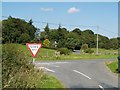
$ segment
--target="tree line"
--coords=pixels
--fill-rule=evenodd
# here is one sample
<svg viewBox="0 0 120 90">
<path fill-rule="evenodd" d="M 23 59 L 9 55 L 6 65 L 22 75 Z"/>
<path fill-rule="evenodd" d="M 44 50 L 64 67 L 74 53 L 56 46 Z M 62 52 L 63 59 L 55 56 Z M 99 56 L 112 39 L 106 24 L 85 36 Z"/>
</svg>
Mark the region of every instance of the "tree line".
<svg viewBox="0 0 120 90">
<path fill-rule="evenodd" d="M 56 43 L 58 48 L 64 47 L 70 49 L 74 50 L 75 49 L 79 49 L 81 48 L 83 44 L 87 44 L 89 48 L 96 48 L 97 41 L 97 34 L 96 34 L 91 30 L 90 29 L 82 30 L 78 28 L 76 28 L 71 31 L 70 31 L 66 28 L 60 26 L 62 25 L 59 25 L 57 29 L 53 29 L 49 28 L 49 24 L 48 24 L 44 27 L 44 31 L 40 32 L 40 30 L 33 25 L 33 22 L 31 18 L 27 23 L 25 20 L 23 20 L 18 18 L 14 18 L 10 16 L 8 17 L 10 18 L 3 20 L 2 21 L 2 42 L 5 43 L 20 43 L 25 44 L 27 42 L 37 42 L 39 41 L 44 42 L 45 39 L 48 39 L 50 42 L 50 46 L 48 47 L 54 48 Z M 118 38 L 109 38 L 105 36 L 99 34 L 98 36 L 99 38 L 99 48 L 112 49 L 117 49 L 118 47 Z"/>
</svg>

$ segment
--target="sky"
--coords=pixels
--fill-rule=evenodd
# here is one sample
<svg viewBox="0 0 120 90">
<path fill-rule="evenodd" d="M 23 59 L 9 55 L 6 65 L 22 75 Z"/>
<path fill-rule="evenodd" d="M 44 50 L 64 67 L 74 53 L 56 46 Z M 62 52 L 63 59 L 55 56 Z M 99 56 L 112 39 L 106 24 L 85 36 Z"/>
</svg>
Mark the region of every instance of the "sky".
<svg viewBox="0 0 120 90">
<path fill-rule="evenodd" d="M 106 36 L 110 38 L 113 38 L 118 36 L 118 3 L 116 2 L 2 2 L 2 16 L 6 16 L 6 17 L 10 16 L 19 18 L 27 20 L 33 19 L 33 24 L 42 31 L 46 24 L 47 23 L 48 23 L 50 28 L 58 28 L 58 26 L 60 23 L 62 27 L 65 27 L 70 31 L 77 27 L 81 29 L 82 31 L 86 29 L 91 29 L 96 33 Z M 96 27 L 99 26 L 99 28 Z M 3 19 L 5 19 L 4 17 Z M 92 27 L 93 26 L 95 27 Z"/>
</svg>

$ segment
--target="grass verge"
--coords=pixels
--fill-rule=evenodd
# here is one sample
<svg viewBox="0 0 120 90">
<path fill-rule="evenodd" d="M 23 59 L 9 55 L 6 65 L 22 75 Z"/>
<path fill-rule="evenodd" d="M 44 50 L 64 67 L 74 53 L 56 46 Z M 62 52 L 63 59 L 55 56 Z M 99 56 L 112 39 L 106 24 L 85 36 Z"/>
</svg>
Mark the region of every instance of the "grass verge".
<svg viewBox="0 0 120 90">
<path fill-rule="evenodd" d="M 109 69 L 114 73 L 118 73 L 117 68 L 118 70 L 118 61 L 116 60 L 117 61 L 109 62 L 106 63 Z"/>
<path fill-rule="evenodd" d="M 41 77 L 40 87 L 38 86 L 40 88 L 64 88 L 62 84 L 61 84 L 59 80 L 57 80 L 54 76 L 50 75 L 44 74 L 42 78 Z"/>
</svg>

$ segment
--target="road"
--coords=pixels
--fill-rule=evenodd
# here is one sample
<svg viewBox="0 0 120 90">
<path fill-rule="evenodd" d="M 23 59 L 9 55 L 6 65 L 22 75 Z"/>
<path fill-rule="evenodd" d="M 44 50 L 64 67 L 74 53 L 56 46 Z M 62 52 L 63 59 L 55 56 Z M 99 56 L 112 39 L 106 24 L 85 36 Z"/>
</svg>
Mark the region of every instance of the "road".
<svg viewBox="0 0 120 90">
<path fill-rule="evenodd" d="M 55 61 L 36 61 L 35 64 L 36 67 L 42 69 L 46 72 L 53 75 L 60 80 L 65 87 L 65 88 L 84 88 L 86 90 L 88 88 L 95 88 L 102 90 L 111 90 L 112 87 L 112 90 L 119 90 L 117 89 L 118 87 L 118 76 L 115 74 L 114 74 L 106 67 L 105 62 L 109 60 L 101 59 L 103 60 L 69 60 L 63 61 L 65 60 Z M 80 89 L 82 90 L 84 89 Z"/>
</svg>

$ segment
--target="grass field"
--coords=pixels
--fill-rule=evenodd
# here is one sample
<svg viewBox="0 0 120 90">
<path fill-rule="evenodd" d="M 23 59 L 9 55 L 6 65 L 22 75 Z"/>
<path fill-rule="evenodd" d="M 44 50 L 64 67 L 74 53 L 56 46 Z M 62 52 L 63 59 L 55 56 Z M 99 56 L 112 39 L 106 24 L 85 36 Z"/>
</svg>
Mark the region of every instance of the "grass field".
<svg viewBox="0 0 120 90">
<path fill-rule="evenodd" d="M 116 60 L 117 61 L 109 62 L 106 63 L 108 67 L 113 73 L 117 73 L 118 65 L 118 61 Z"/>
<path fill-rule="evenodd" d="M 117 57 L 117 50 L 111 50 L 99 49 L 99 55 L 93 54 L 76 54 L 72 53 L 69 55 L 60 55 L 59 57 L 55 57 L 55 52 L 56 50 L 47 49 L 43 48 L 41 48 L 39 53 L 38 54 L 36 58 L 36 60 L 73 60 L 88 59 L 107 59 L 111 58 L 109 59 L 114 58 L 116 59 Z M 17 44 L 20 49 L 21 49 L 29 56 L 30 60 L 32 60 L 32 56 L 30 52 L 27 48 L 26 45 Z M 93 49 L 94 51 L 97 49 Z"/>
</svg>

